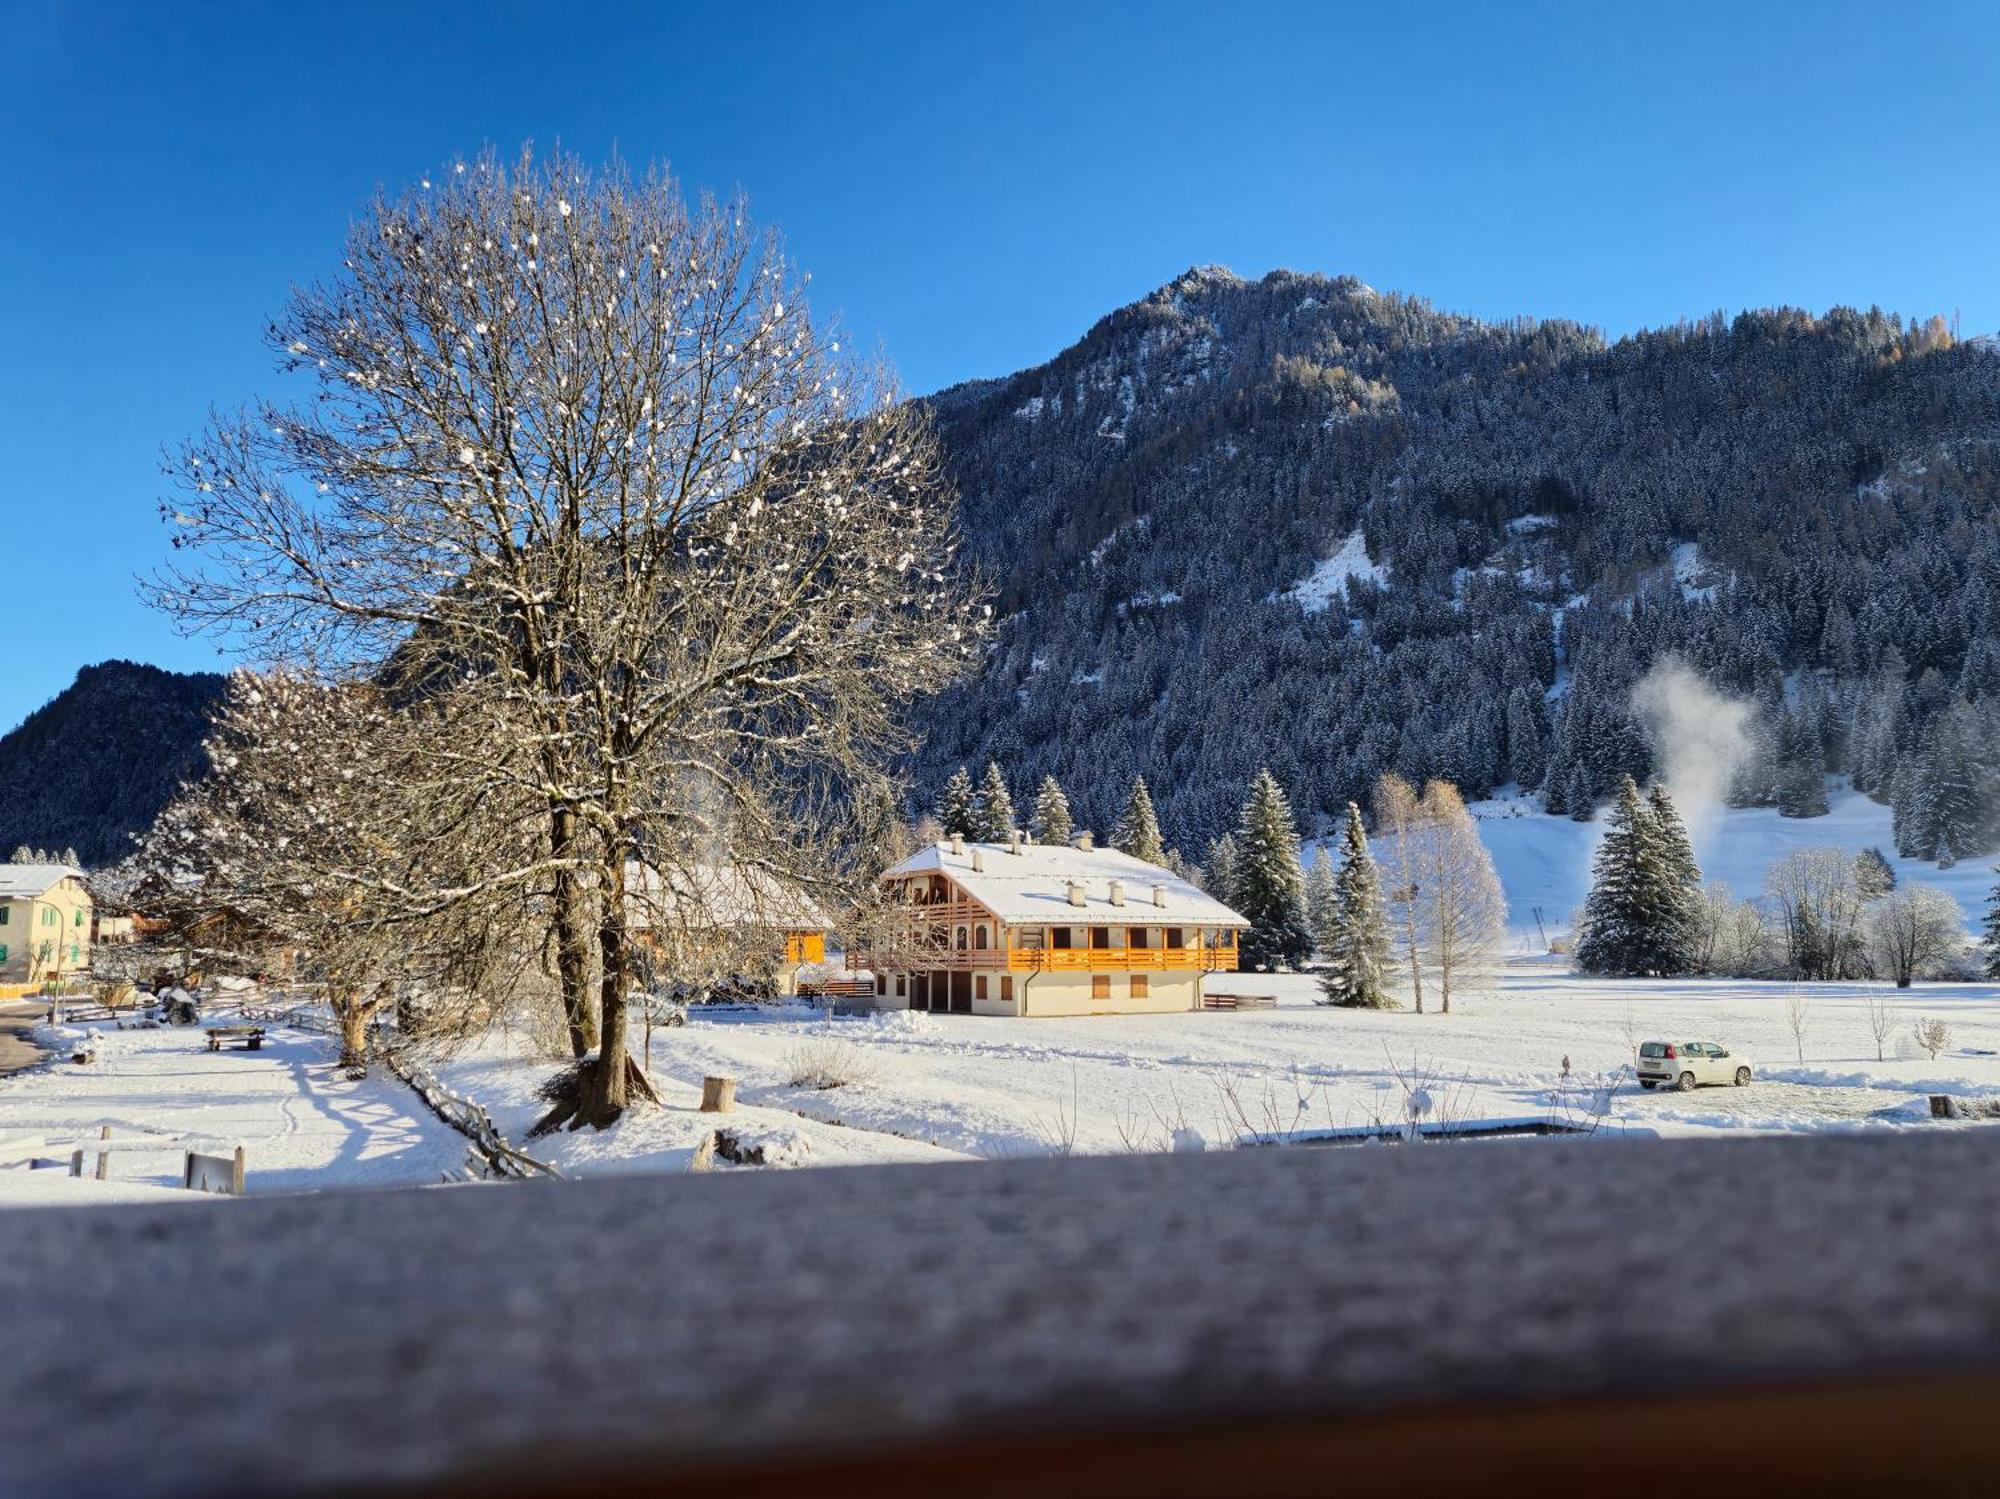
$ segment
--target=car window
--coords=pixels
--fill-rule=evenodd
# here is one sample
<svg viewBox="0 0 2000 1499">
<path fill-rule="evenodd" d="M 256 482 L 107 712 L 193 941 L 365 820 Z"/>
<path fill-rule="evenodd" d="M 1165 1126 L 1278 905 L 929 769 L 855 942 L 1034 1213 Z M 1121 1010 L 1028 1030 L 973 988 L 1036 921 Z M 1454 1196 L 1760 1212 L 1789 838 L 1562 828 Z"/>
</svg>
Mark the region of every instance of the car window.
<svg viewBox="0 0 2000 1499">
<path fill-rule="evenodd" d="M 1650 1058 L 1659 1058 L 1664 1056 L 1665 1047 L 1663 1043 L 1653 1042 L 1646 1042 L 1640 1048 L 1640 1056 Z"/>
</svg>

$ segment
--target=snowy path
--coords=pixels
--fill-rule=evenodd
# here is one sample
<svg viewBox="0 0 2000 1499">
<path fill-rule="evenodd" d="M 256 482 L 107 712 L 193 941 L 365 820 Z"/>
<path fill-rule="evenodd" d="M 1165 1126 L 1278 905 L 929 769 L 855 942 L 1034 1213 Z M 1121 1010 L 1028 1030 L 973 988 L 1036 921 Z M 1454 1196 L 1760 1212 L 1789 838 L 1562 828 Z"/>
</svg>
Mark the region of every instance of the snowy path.
<svg viewBox="0 0 2000 1499">
<path fill-rule="evenodd" d="M 435 1183 L 465 1162 L 466 1141 L 427 1111 L 409 1090 L 380 1067 L 358 1082 L 335 1071 L 327 1038 L 274 1027 L 260 1051 L 207 1052 L 200 1027 L 124 1031 L 101 1027 L 100 1060 L 86 1067 L 57 1062 L 0 1080 L 0 1134 L 37 1134 L 51 1140 L 92 1136 L 106 1123 L 119 1135 L 187 1136 L 247 1146 L 247 1189 L 253 1193 Z M 177 1152 L 127 1152 L 112 1156 L 113 1183 L 176 1187 L 182 1164 Z M 0 1170 L 0 1206 L 48 1198 L 47 1171 Z"/>
<path fill-rule="evenodd" d="M 0 1004 L 0 1079 L 33 1066 L 41 1059 L 42 1053 L 28 1034 L 44 1012 L 43 1007 L 35 1003 Z"/>
</svg>

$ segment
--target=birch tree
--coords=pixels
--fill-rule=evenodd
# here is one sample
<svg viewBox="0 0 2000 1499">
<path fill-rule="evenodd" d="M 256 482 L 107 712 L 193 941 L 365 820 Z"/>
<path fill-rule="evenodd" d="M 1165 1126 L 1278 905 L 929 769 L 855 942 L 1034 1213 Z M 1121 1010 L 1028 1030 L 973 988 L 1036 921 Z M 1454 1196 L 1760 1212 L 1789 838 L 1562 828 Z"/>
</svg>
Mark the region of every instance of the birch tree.
<svg viewBox="0 0 2000 1499">
<path fill-rule="evenodd" d="M 825 839 L 799 836 L 812 815 L 883 806 L 881 763 L 906 741 L 900 710 L 962 669 L 984 615 L 956 573 L 951 497 L 927 423 L 808 315 L 803 281 L 739 201 L 689 203 L 666 171 L 591 170 L 560 153 L 541 163 L 524 151 L 511 168 L 489 154 L 368 207 L 355 221 L 338 274 L 297 291 L 269 334 L 284 370 L 299 377 L 310 398 L 219 418 L 172 461 L 176 561 L 157 578 L 158 602 L 255 657 L 352 678 L 381 673 L 405 694 L 454 685 L 464 704 L 427 759 L 470 789 L 535 802 L 540 842 L 532 857 L 499 858 L 459 886 L 468 901 L 495 887 L 542 882 L 578 1081 L 574 1122 L 603 1126 L 621 1115 L 633 1084 L 625 1026 L 634 968 L 626 888 L 631 867 L 740 863 L 822 883 Z"/>
</svg>

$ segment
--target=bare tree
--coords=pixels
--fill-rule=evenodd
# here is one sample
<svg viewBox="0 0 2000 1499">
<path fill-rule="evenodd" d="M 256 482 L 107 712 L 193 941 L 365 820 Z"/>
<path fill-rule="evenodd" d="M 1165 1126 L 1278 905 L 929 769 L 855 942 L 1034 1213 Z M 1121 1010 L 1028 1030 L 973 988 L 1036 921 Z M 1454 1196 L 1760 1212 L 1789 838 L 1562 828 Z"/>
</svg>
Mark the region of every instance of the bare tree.
<svg viewBox="0 0 2000 1499">
<path fill-rule="evenodd" d="M 1795 975 L 1806 979 L 1833 980 L 1857 977 L 1864 956 L 1860 933 L 1863 905 L 1853 857 L 1831 847 L 1797 850 L 1770 867 L 1765 882 L 1783 922 L 1787 951 Z"/>
<path fill-rule="evenodd" d="M 1785 1003 L 1785 1016 L 1788 1029 L 1794 1041 L 1797 1060 L 1803 1064 L 1803 1038 L 1808 1026 L 1811 1012 L 1810 1001 L 1804 990 L 1795 988 L 1788 992 Z"/>
<path fill-rule="evenodd" d="M 1878 1062 L 1886 1060 L 1885 1052 L 1888 1039 L 1894 1033 L 1900 1017 L 1880 991 L 1871 989 L 1865 998 L 1865 1012 L 1871 1034 L 1875 1043 Z"/>
<path fill-rule="evenodd" d="M 1504 894 L 1490 858 L 1456 787 L 1441 780 L 1426 785 L 1421 804 L 1421 822 L 1415 830 L 1416 863 L 1420 884 L 1416 897 L 1431 959 L 1439 976 L 1439 1012 L 1449 1014 L 1453 992 L 1489 983 L 1504 945 L 1506 908 Z"/>
<path fill-rule="evenodd" d="M 808 317 L 801 281 L 737 202 L 688 205 L 667 173 L 592 172 L 561 154 L 539 164 L 524 153 L 511 171 L 490 155 L 368 209 L 351 230 L 341 276 L 298 291 L 271 333 L 282 363 L 314 388 L 303 410 L 266 404 L 190 443 L 175 465 L 182 498 L 166 510 L 187 560 L 161 575 L 156 596 L 185 622 L 269 658 L 387 678 L 406 695 L 451 689 L 464 705 L 429 757 L 469 789 L 535 801 L 541 842 L 531 858 L 499 858 L 421 903 L 481 899 L 491 890 L 541 884 L 577 1074 L 575 1122 L 602 1126 L 620 1116 L 634 1082 L 625 1026 L 636 961 L 626 891 L 633 868 L 746 864 L 824 885 L 889 801 L 880 765 L 905 739 L 898 710 L 963 667 L 984 615 L 955 577 L 950 495 L 926 421 Z M 846 825 L 830 837 L 809 819 L 832 812 Z"/>
<path fill-rule="evenodd" d="M 1382 861 L 1389 875 L 1387 895 L 1393 922 L 1410 976 L 1414 1012 L 1424 1013 L 1424 948 L 1420 933 L 1421 911 L 1421 867 L 1418 840 L 1423 814 L 1420 798 L 1408 781 L 1393 773 L 1383 775 L 1378 781 L 1372 798 L 1378 841 L 1385 851 Z"/>
<path fill-rule="evenodd" d="M 206 750 L 212 770 L 164 811 L 140 851 L 141 882 L 191 935 L 210 931 L 233 966 L 280 973 L 298 963 L 302 976 L 320 983 L 342 1039 L 341 1065 L 364 1066 L 370 1022 L 392 1002 L 416 989 L 454 1002 L 425 1008 L 442 1025 L 499 1007 L 527 984 L 528 889 L 494 886 L 482 901 L 437 899 L 465 877 L 467 860 L 492 858 L 533 835 L 518 813 L 427 773 L 430 737 L 453 732 L 442 702 L 400 711 L 372 684 L 328 684 L 287 673 L 233 675 Z"/>
<path fill-rule="evenodd" d="M 1954 899 L 1934 887 L 1905 883 L 1868 904 L 1865 933 L 1879 972 L 1892 980 L 1897 988 L 1908 988 L 1916 976 L 1949 959 L 1965 946 L 1964 920 Z"/>
</svg>

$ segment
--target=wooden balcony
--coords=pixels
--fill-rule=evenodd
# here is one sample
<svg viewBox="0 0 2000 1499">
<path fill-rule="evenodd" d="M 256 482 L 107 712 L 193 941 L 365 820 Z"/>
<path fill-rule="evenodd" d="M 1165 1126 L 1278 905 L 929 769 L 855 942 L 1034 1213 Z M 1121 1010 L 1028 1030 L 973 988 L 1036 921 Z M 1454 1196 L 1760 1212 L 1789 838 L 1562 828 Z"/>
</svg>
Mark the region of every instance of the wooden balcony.
<svg viewBox="0 0 2000 1499">
<path fill-rule="evenodd" d="M 1231 933 L 1229 941 L 1216 945 L 1169 947 L 1064 948 L 1013 946 L 986 948 L 915 950 L 897 954 L 857 952 L 850 959 L 851 966 L 866 968 L 878 963 L 887 970 L 972 969 L 981 971 L 1118 973 L 1183 971 L 1226 972 L 1235 970 L 1239 956 Z"/>
</svg>

